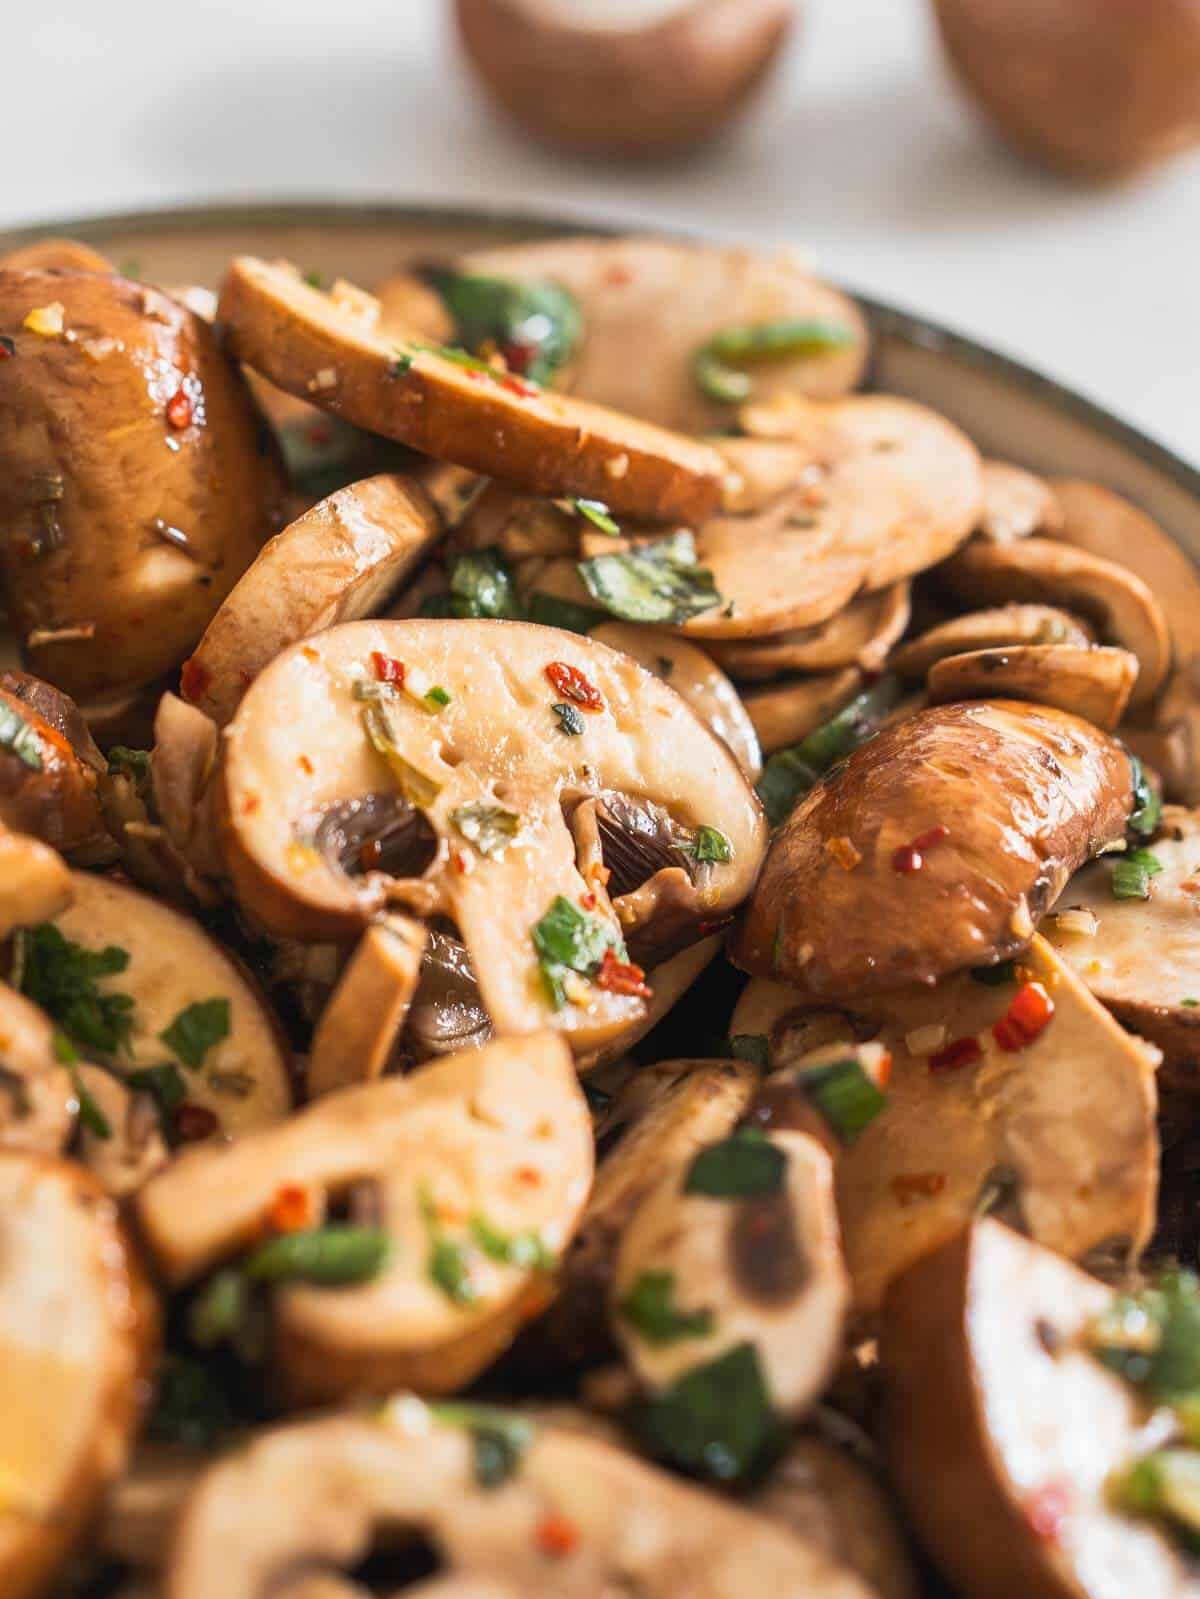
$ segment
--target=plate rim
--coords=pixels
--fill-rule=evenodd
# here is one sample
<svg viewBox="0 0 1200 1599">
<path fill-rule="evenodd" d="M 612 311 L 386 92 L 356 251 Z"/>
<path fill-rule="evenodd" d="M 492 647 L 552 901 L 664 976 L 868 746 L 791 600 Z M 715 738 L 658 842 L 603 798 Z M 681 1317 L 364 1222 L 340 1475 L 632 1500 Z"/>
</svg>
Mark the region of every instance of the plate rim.
<svg viewBox="0 0 1200 1599">
<path fill-rule="evenodd" d="M 145 209 L 87 213 L 67 218 L 54 217 L 0 228 L 0 250 L 6 251 L 47 236 L 70 236 L 86 243 L 100 236 L 111 238 L 160 228 L 199 232 L 253 220 L 279 226 L 324 226 L 402 223 L 450 228 L 477 225 L 546 234 L 560 233 L 611 236 L 628 231 L 671 237 L 695 243 L 714 242 L 704 231 L 684 226 L 626 228 L 614 220 L 510 205 L 460 204 L 425 201 L 351 200 L 318 196 L 204 200 Z M 1095 400 L 1020 360 L 930 317 L 860 291 L 842 279 L 825 279 L 853 297 L 865 312 L 875 333 L 884 333 L 943 356 L 971 370 L 994 376 L 1045 402 L 1135 454 L 1144 464 L 1168 476 L 1181 490 L 1200 501 L 1200 467 Z"/>
</svg>

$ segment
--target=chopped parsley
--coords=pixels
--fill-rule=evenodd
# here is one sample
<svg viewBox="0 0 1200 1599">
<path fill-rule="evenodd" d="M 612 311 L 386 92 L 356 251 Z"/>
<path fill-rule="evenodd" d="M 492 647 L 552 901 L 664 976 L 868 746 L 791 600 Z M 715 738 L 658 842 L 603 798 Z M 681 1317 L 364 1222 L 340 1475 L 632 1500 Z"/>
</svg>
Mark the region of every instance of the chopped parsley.
<svg viewBox="0 0 1200 1599">
<path fill-rule="evenodd" d="M 1161 797 L 1151 784 L 1144 767 L 1139 758 L 1127 752 L 1131 768 L 1133 793 L 1133 810 L 1127 824 L 1128 830 L 1141 837 L 1150 837 L 1157 829 L 1161 820 L 1162 804 Z"/>
<path fill-rule="evenodd" d="M 125 775 L 134 783 L 140 793 L 150 779 L 151 759 L 150 752 L 121 745 L 113 745 L 108 752 L 107 761 L 107 776 Z"/>
<path fill-rule="evenodd" d="M 685 1179 L 683 1193 L 726 1199 L 759 1197 L 778 1193 L 782 1187 L 788 1158 L 756 1128 L 738 1129 L 727 1138 L 703 1149 L 693 1158 Z"/>
<path fill-rule="evenodd" d="M 725 834 L 717 828 L 707 825 L 701 825 L 697 830 L 691 846 L 691 852 L 698 863 L 729 863 L 732 859 L 733 854 L 731 842 Z"/>
<path fill-rule="evenodd" d="M 171 1125 L 174 1115 L 186 1098 L 186 1086 L 179 1068 L 172 1062 L 132 1071 L 126 1078 L 127 1085 L 135 1092 L 146 1094 L 154 1100 L 164 1127 Z"/>
<path fill-rule="evenodd" d="M 528 619 L 533 622 L 584 635 L 606 620 L 606 612 L 601 609 L 535 590 L 528 598 Z"/>
<path fill-rule="evenodd" d="M 497 804 L 477 802 L 451 810 L 449 819 L 458 832 L 482 855 L 493 858 L 500 858 L 507 847 L 519 833 L 521 822 L 519 815 Z"/>
<path fill-rule="evenodd" d="M 864 1069 L 861 1061 L 852 1055 L 839 1060 L 813 1067 L 799 1074 L 800 1084 L 839 1139 L 846 1145 L 854 1143 L 864 1130 L 886 1108 L 886 1094 Z"/>
<path fill-rule="evenodd" d="M 724 603 L 710 571 L 697 565 L 693 535 L 685 530 L 658 541 L 622 552 L 606 553 L 577 563 L 578 571 L 590 595 L 610 614 L 628 621 L 678 624 Z"/>
<path fill-rule="evenodd" d="M 567 703 L 557 702 L 552 704 L 551 709 L 558 719 L 559 725 L 559 731 L 568 736 L 579 736 L 583 734 L 586 725 L 583 715 L 576 707 Z"/>
<path fill-rule="evenodd" d="M 491 547 L 461 555 L 454 561 L 450 577 L 450 589 L 454 614 L 462 618 L 487 618 L 520 619 L 523 611 L 510 566 L 499 548 Z"/>
<path fill-rule="evenodd" d="M 6 702 L 0 699 L 0 748 L 9 749 L 28 769 L 40 771 L 43 765 L 40 740 L 35 729 Z"/>
<path fill-rule="evenodd" d="M 711 1309 L 705 1308 L 694 1311 L 681 1311 L 675 1303 L 676 1283 L 675 1275 L 667 1271 L 645 1271 L 638 1276 L 627 1295 L 619 1302 L 618 1309 L 621 1315 L 645 1341 L 657 1346 L 667 1345 L 689 1338 L 707 1337 L 713 1331 L 714 1317 Z"/>
<path fill-rule="evenodd" d="M 210 1050 L 229 1036 L 231 1027 L 231 1001 L 224 997 L 214 997 L 185 1007 L 159 1035 L 160 1039 L 184 1066 L 192 1070 L 200 1070 Z"/>
<path fill-rule="evenodd" d="M 428 275 L 454 321 L 457 339 L 471 351 L 495 346 L 511 370 L 537 383 L 548 383 L 571 360 L 583 336 L 583 318 L 577 299 L 565 288 L 553 282 L 523 282 L 485 275 L 439 270 Z"/>
<path fill-rule="evenodd" d="M 1183 1007 L 1188 1008 L 1195 1008 L 1200 1006 L 1200 999 L 1188 996 L 1183 998 L 1180 1002 Z"/>
<path fill-rule="evenodd" d="M 94 952 L 66 938 L 53 923 L 44 923 L 20 935 L 22 958 L 22 991 L 45 1011 L 78 1047 L 110 1057 L 127 1049 L 133 1026 L 134 999 L 128 994 L 101 992 L 97 979 L 125 972 L 129 962 L 129 952 L 114 945 Z"/>
<path fill-rule="evenodd" d="M 431 1404 L 430 1411 L 441 1424 L 466 1428 L 471 1437 L 473 1449 L 473 1472 L 477 1485 L 485 1489 L 495 1489 L 513 1477 L 519 1469 L 523 1457 L 536 1432 L 535 1424 L 531 1419 L 488 1405 L 456 1400 Z"/>
<path fill-rule="evenodd" d="M 557 1264 L 557 1256 L 546 1244 L 538 1232 L 531 1230 L 511 1235 L 506 1234 L 492 1225 L 481 1215 L 472 1216 L 469 1226 L 472 1238 L 484 1255 L 493 1262 L 546 1272 L 555 1271 Z"/>
<path fill-rule="evenodd" d="M 725 1354 L 686 1373 L 666 1390 L 636 1406 L 630 1419 L 642 1443 L 653 1455 L 689 1472 L 724 1482 L 743 1479 L 762 1470 L 776 1456 L 786 1439 L 786 1428 L 773 1408 L 756 1349 L 748 1342 L 737 1345 Z"/>
<path fill-rule="evenodd" d="M 428 809 L 441 791 L 442 785 L 408 760 L 400 749 L 400 734 L 390 699 L 394 697 L 393 689 L 386 698 L 383 694 L 372 694 L 363 705 L 362 714 L 364 731 L 372 746 L 385 762 L 398 785 L 402 797 L 417 809 Z M 382 689 L 386 685 L 370 685 Z"/>
<path fill-rule="evenodd" d="M 884 718 L 902 698 L 903 689 L 899 678 L 893 674 L 883 678 L 852 700 L 828 722 L 797 744 L 776 752 L 769 757 L 756 788 L 773 828 L 784 821 L 799 798 L 813 787 L 821 776 L 877 733 Z"/>
<path fill-rule="evenodd" d="M 564 981 L 569 971 L 588 977 L 599 968 L 608 949 L 614 949 L 623 961 L 626 955 L 618 934 L 605 921 L 584 912 L 563 896 L 558 895 L 546 913 L 531 930 L 531 937 L 538 956 L 543 982 L 553 1008 L 559 1010 L 568 1002 Z"/>
<path fill-rule="evenodd" d="M 101 1140 L 109 1140 L 112 1135 L 111 1125 L 94 1098 L 87 1090 L 79 1074 L 79 1055 L 70 1039 L 62 1032 L 54 1032 L 53 1045 L 56 1059 L 68 1068 L 76 1101 L 79 1122 L 88 1131 Z"/>
<path fill-rule="evenodd" d="M 749 399 L 752 392 L 752 380 L 740 367 L 773 360 L 807 359 L 835 352 L 854 344 L 853 331 L 844 325 L 825 320 L 805 319 L 762 323 L 722 330 L 709 339 L 694 355 L 692 365 L 694 379 L 702 392 L 709 398 L 722 403 L 739 404 Z"/>
<path fill-rule="evenodd" d="M 1141 1391 L 1154 1403 L 1194 1405 L 1200 1394 L 1200 1280 L 1192 1271 L 1172 1270 L 1163 1274 L 1157 1284 L 1134 1294 L 1117 1296 L 1089 1325 L 1086 1339 L 1094 1356 Z"/>
</svg>

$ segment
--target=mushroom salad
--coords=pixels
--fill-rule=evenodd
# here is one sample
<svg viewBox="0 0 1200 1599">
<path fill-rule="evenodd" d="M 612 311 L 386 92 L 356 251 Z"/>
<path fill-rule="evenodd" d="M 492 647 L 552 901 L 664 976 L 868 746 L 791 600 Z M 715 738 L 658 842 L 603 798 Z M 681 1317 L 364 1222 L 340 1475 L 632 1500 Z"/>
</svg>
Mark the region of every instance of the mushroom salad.
<svg viewBox="0 0 1200 1599">
<path fill-rule="evenodd" d="M 863 311 L 794 258 L 636 237 L 549 240 L 404 265 L 370 290 L 250 256 L 232 261 L 219 288 L 133 282 L 86 245 L 50 239 L 0 261 L 0 1163 L 0 1595 L 5 1599 L 751 1599 L 1200 1599 L 1200 1139 L 1200 578 L 1165 530 L 1107 487 L 984 458 L 952 419 L 866 386 L 871 336 Z"/>
</svg>

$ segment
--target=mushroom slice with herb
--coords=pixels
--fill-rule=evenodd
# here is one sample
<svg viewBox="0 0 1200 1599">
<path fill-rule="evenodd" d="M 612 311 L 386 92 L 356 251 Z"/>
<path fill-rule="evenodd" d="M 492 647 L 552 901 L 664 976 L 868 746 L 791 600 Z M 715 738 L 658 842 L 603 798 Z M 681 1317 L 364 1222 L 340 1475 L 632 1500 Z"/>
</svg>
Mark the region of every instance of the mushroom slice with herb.
<svg viewBox="0 0 1200 1599">
<path fill-rule="evenodd" d="M 233 354 L 285 390 L 345 419 L 440 459 L 507 480 L 533 493 L 598 498 L 629 514 L 665 520 L 701 517 L 716 504 L 722 463 L 711 447 L 620 414 L 550 393 L 505 369 L 378 324 L 378 303 L 363 295 L 354 307 L 309 286 L 290 265 L 241 256 L 232 263 L 222 288 L 219 312 Z"/>
<path fill-rule="evenodd" d="M 376 614 L 441 534 L 441 522 L 428 496 L 416 481 L 393 473 L 355 483 L 318 502 L 266 545 L 223 602 L 182 671 L 183 696 L 222 726 L 231 719 L 250 682 L 285 647 L 336 623 Z"/>
<path fill-rule="evenodd" d="M 120 1474 L 137 1427 L 158 1339 L 158 1310 L 150 1286 L 117 1219 L 114 1205 L 89 1175 L 73 1164 L 5 1150 L 0 1153 L 0 1457 L 4 1513 L 0 1520 L 0 1586 L 7 1599 L 34 1599 L 53 1591 L 66 1558 L 88 1525 L 106 1488 Z"/>
<path fill-rule="evenodd" d="M 484 1005 L 499 1035 L 560 1027 L 583 1055 L 617 1040 L 642 1019 L 651 993 L 624 946 L 627 938 L 663 957 L 682 948 L 733 912 L 749 891 L 766 841 L 760 808 L 728 748 L 701 725 L 680 697 L 624 655 L 556 630 L 501 621 L 424 621 L 344 624 L 282 654 L 258 678 L 225 735 L 221 774 L 224 848 L 238 898 L 268 927 L 286 936 L 346 937 L 390 903 L 427 919 L 447 918 L 466 947 Z M 625 835 L 643 870 L 610 876 L 603 857 L 620 851 Z M 638 855 L 635 845 L 661 823 L 671 832 L 669 851 Z M 659 929 L 669 923 L 671 947 L 662 951 Z"/>
<path fill-rule="evenodd" d="M 280 1189 L 311 1189 L 348 1199 L 352 1219 L 360 1210 L 380 1220 L 271 1237 L 243 1263 L 246 1276 L 273 1287 L 273 1369 L 293 1401 L 311 1402 L 408 1384 L 433 1393 L 463 1387 L 501 1353 L 527 1316 L 552 1295 L 550 1274 L 577 1224 L 590 1186 L 593 1156 L 590 1118 L 566 1046 L 554 1034 L 544 1033 L 449 1056 L 415 1072 L 328 1094 L 281 1125 L 228 1145 L 197 1150 L 150 1181 L 138 1196 L 138 1214 L 148 1245 L 167 1280 L 183 1283 L 258 1241 Z"/>
<path fill-rule="evenodd" d="M 908 627 L 911 612 L 909 584 L 903 581 L 890 588 L 858 597 L 838 614 L 814 628 L 797 630 L 761 639 L 710 644 L 715 660 L 736 678 L 751 681 L 776 677 L 777 673 L 796 671 L 824 672 L 854 666 L 866 671 L 880 671 L 888 661 L 890 650 Z"/>
<path fill-rule="evenodd" d="M 234 960 L 189 917 L 116 881 L 91 874 L 74 873 L 74 903 L 53 920 L 21 931 L 22 991 L 42 1007 L 83 1058 L 102 1061 L 134 1092 L 148 1095 L 157 1103 L 167 1136 L 180 1141 L 220 1134 L 234 1137 L 284 1118 L 291 1106 L 287 1054 L 276 1023 L 261 996 Z"/>
<path fill-rule="evenodd" d="M 941 658 L 930 670 L 927 687 L 931 704 L 973 698 L 1005 698 L 1031 701 L 1068 711 L 1109 732 L 1119 725 L 1138 676 L 1138 659 L 1127 650 L 1111 647 L 1042 644 L 986 649 Z"/>
<path fill-rule="evenodd" d="M 1055 951 L 1037 937 L 1015 966 L 991 967 L 945 979 L 935 987 L 900 990 L 836 1018 L 820 1012 L 823 1027 L 840 1033 L 847 1061 L 867 1039 L 886 1050 L 891 1065 L 878 1093 L 846 1072 L 839 1081 L 806 1070 L 817 1057 L 790 1054 L 806 1043 L 803 998 L 781 984 L 751 983 L 733 1016 L 733 1032 L 758 1041 L 777 1071 L 767 1078 L 749 1119 L 763 1127 L 800 1125 L 779 1088 L 783 1072 L 814 1103 L 844 1146 L 834 1166 L 837 1205 L 856 1310 L 875 1311 L 891 1278 L 981 1213 L 998 1213 L 1048 1247 L 1078 1260 L 1105 1247 L 1119 1248 L 1125 1261 L 1134 1259 L 1153 1229 L 1158 1176 L 1155 1074 L 1158 1053 L 1122 1031 Z"/>
<path fill-rule="evenodd" d="M 285 484 L 275 454 L 265 448 L 249 395 L 204 322 L 161 292 L 120 278 L 73 272 L 0 271 L 0 328 L 15 344 L 13 356 L 0 364 L 0 405 L 9 419 L 0 453 L 0 558 L 14 624 L 30 667 L 83 702 L 150 683 L 179 664 L 263 541 L 280 525 Z"/>
<path fill-rule="evenodd" d="M 858 696 L 864 685 L 864 674 L 855 666 L 838 671 L 785 678 L 767 686 L 746 690 L 742 697 L 744 707 L 756 731 L 762 748 L 768 755 L 789 745 L 796 744 L 830 721 Z"/>
<path fill-rule="evenodd" d="M 105 766 L 76 706 L 56 690 L 24 673 L 0 673 L 0 823 L 13 831 L 29 834 L 85 863 L 112 860 L 115 850 L 102 813 L 98 783 Z"/>
<path fill-rule="evenodd" d="M 40 921 L 55 916 L 69 904 L 73 892 L 69 868 L 59 855 L 47 845 L 27 835 L 11 832 L 0 822 L 0 939 L 7 938 L 14 929 L 31 921 Z"/>
<path fill-rule="evenodd" d="M 984 460 L 982 467 L 984 496 L 978 531 L 993 542 L 1006 543 L 1037 533 L 1060 534 L 1064 519 L 1063 505 L 1051 484 L 1022 468 L 998 460 Z"/>
<path fill-rule="evenodd" d="M 825 1387 L 840 1354 L 849 1286 L 841 1255 L 830 1158 L 820 1144 L 803 1134 L 743 1128 L 701 1148 L 687 1161 L 665 1172 L 636 1210 L 620 1241 L 610 1296 L 610 1314 L 624 1352 L 650 1396 L 639 1430 L 644 1441 L 678 1465 L 727 1475 L 715 1460 L 726 1442 L 719 1425 L 695 1458 L 680 1450 L 674 1428 L 681 1390 L 692 1392 L 703 1375 L 733 1358 L 757 1372 L 767 1411 L 774 1417 L 803 1415 Z M 765 1447 L 772 1423 L 763 1417 Z M 755 1463 L 752 1450 L 741 1468 Z"/>
<path fill-rule="evenodd" d="M 1165 808 L 1155 837 L 1121 854 L 1106 855 L 1073 876 L 1062 897 L 1067 910 L 1046 920 L 1044 931 L 1063 959 L 1119 1021 L 1163 1050 L 1166 1077 L 1172 1087 L 1196 1091 L 1200 1082 L 1200 816 L 1177 806 Z"/>
<path fill-rule="evenodd" d="M 774 836 L 746 920 L 734 935 L 731 956 L 745 970 L 787 981 L 816 1001 L 852 1000 L 908 983 L 929 983 L 964 967 L 1002 960 L 1023 948 L 1073 872 L 1089 858 L 1121 839 L 1135 807 L 1135 774 L 1129 757 L 1112 738 L 1066 712 L 1001 699 L 933 707 L 883 729 L 813 788 Z"/>
<path fill-rule="evenodd" d="M 894 1481 L 921 1540 L 956 1587 L 981 1599 L 1128 1599 L 1192 1599 L 1197 1590 L 1194 1564 L 1158 1521 L 1123 1510 L 1117 1479 L 1142 1456 L 1155 1460 L 1158 1434 L 1138 1393 L 1097 1356 L 1093 1343 L 1107 1316 L 1119 1317 L 1124 1303 L 1135 1316 L 1136 1301 L 1121 1301 L 1099 1282 L 996 1222 L 984 1219 L 923 1257 L 892 1285 L 885 1307 L 880 1341 L 888 1450 Z"/>
<path fill-rule="evenodd" d="M 309 1421 L 267 1432 L 208 1472 L 188 1501 L 174 1543 L 166 1599 L 270 1599 L 284 1571 L 355 1569 L 387 1529 L 411 1529 L 433 1547 L 446 1582 L 477 1577 L 508 1583 L 516 1593 L 563 1599 L 585 1594 L 636 1592 L 648 1599 L 740 1599 L 753 1593 L 786 1599 L 868 1599 L 869 1589 L 842 1565 L 771 1522 L 669 1476 L 610 1444 L 494 1407 L 470 1405 L 425 1406 L 410 1396 L 398 1396 L 374 1418 L 348 1416 Z"/>
<path fill-rule="evenodd" d="M 732 407 L 750 392 L 763 399 L 781 390 L 834 400 L 858 385 L 868 354 L 868 330 L 860 309 L 847 297 L 819 282 L 801 256 L 636 237 L 565 239 L 473 251 L 460 262 L 468 271 L 527 281 L 553 282 L 571 291 L 582 310 L 585 336 L 572 370 L 573 388 L 585 398 L 690 434 L 716 430 L 729 421 Z"/>
<path fill-rule="evenodd" d="M 72 1080 L 79 1109 L 76 1156 L 111 1196 L 120 1200 L 137 1191 L 152 1174 L 167 1164 L 170 1154 L 163 1133 L 160 1106 L 153 1094 L 144 1090 L 133 1092 L 117 1074 L 82 1062 L 73 1067 Z"/>
<path fill-rule="evenodd" d="M 312 1038 L 307 1084 L 311 1098 L 382 1076 L 401 1031 L 421 975 L 427 929 L 421 924 L 400 916 L 391 916 L 371 925 L 360 940 L 319 1019 Z"/>
<path fill-rule="evenodd" d="M 646 1000 L 643 1016 L 615 1039 L 577 1057 L 577 1065 L 581 1073 L 588 1073 L 611 1062 L 636 1045 L 673 1011 L 683 997 L 711 965 L 723 945 L 723 935 L 718 934 L 704 938 L 654 966 L 647 975 L 647 984 L 651 989 L 651 997 Z"/>
<path fill-rule="evenodd" d="M 1158 599 L 1144 581 L 1126 566 L 1054 540 L 1035 535 L 1006 545 L 977 540 L 958 552 L 942 569 L 942 575 L 961 600 L 992 605 L 1013 601 L 1051 603 L 1083 614 L 1099 626 L 1105 642 L 1121 646 L 1138 657 L 1139 673 L 1131 703 L 1136 707 L 1151 703 L 1161 688 L 1171 664 L 1172 646 L 1167 621 Z"/>
<path fill-rule="evenodd" d="M 923 679 L 933 666 L 947 656 L 1020 645 L 1056 645 L 1084 647 L 1097 641 L 1091 624 L 1067 611 L 1037 604 L 1011 604 L 953 616 L 899 646 L 889 657 L 888 666 L 910 679 Z"/>
<path fill-rule="evenodd" d="M 73 1129 L 76 1098 L 72 1079 L 55 1047 L 54 1028 L 44 1013 L 7 983 L 0 983 L 0 1148 L 54 1156 L 64 1150 Z"/>
</svg>

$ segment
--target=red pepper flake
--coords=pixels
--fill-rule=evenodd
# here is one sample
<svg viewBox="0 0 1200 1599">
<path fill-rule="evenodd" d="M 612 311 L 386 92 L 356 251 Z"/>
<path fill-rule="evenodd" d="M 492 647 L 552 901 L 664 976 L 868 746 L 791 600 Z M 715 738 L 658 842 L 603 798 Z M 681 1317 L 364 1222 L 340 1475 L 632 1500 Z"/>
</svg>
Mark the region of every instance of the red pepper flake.
<svg viewBox="0 0 1200 1599">
<path fill-rule="evenodd" d="M 579 903 L 583 909 L 590 911 L 594 910 L 598 902 L 596 894 L 589 889 L 579 896 Z"/>
<path fill-rule="evenodd" d="M 608 268 L 605 274 L 605 282 L 609 285 L 615 287 L 628 286 L 633 280 L 634 275 L 631 268 L 616 262 Z"/>
<path fill-rule="evenodd" d="M 406 670 L 404 663 L 381 652 L 372 652 L 371 658 L 376 680 L 402 688 L 405 682 Z"/>
<path fill-rule="evenodd" d="M 184 662 L 181 672 L 181 695 L 186 701 L 194 702 L 206 692 L 211 682 L 211 675 L 202 664 L 193 657 Z"/>
<path fill-rule="evenodd" d="M 285 1185 L 278 1190 L 268 1209 L 266 1220 L 269 1229 L 279 1235 L 302 1230 L 312 1225 L 313 1220 L 311 1195 L 308 1190 L 298 1185 Z"/>
<path fill-rule="evenodd" d="M 957 1039 L 928 1057 L 929 1070 L 934 1073 L 944 1073 L 959 1070 L 975 1064 L 983 1058 L 983 1050 L 977 1038 L 972 1036 L 965 1036 Z"/>
<path fill-rule="evenodd" d="M 899 1204 L 906 1206 L 919 1199 L 935 1197 L 945 1189 L 947 1179 L 944 1173 L 934 1172 L 899 1174 L 891 1180 L 891 1189 Z"/>
<path fill-rule="evenodd" d="M 176 1112 L 174 1119 L 174 1130 L 177 1138 L 182 1142 L 192 1142 L 207 1138 L 220 1131 L 220 1122 L 215 1113 L 207 1107 L 195 1104 L 182 1104 Z"/>
<path fill-rule="evenodd" d="M 15 341 L 9 336 L 0 335 L 0 360 L 9 358 L 15 355 L 16 350 Z"/>
<path fill-rule="evenodd" d="M 588 877 L 595 883 L 602 887 L 606 887 L 611 877 L 611 870 L 599 862 L 594 862 L 588 870 Z"/>
<path fill-rule="evenodd" d="M 568 663 L 551 661 L 544 669 L 547 678 L 558 693 L 587 712 L 601 712 L 604 708 L 604 701 L 600 692 L 581 671 Z"/>
<path fill-rule="evenodd" d="M 517 1181 L 528 1187 L 536 1187 L 541 1186 L 543 1178 L 539 1170 L 531 1166 L 523 1166 L 518 1168 L 515 1174 Z"/>
<path fill-rule="evenodd" d="M 549 1512 L 541 1518 L 535 1529 L 535 1544 L 541 1553 L 551 1558 L 563 1558 L 574 1552 L 580 1541 L 579 1532 L 573 1522 L 559 1512 Z"/>
<path fill-rule="evenodd" d="M 652 991 L 646 983 L 644 969 L 631 962 L 621 962 L 612 949 L 607 948 L 594 981 L 598 987 L 609 992 L 648 999 L 652 996 Z"/>
<path fill-rule="evenodd" d="M 469 861 L 467 855 L 462 851 L 455 851 L 451 857 L 453 865 L 458 875 L 467 875 L 469 868 Z"/>
<path fill-rule="evenodd" d="M 536 346 L 528 341 L 512 339 L 500 345 L 500 353 L 510 372 L 522 377 L 526 374 L 536 353 Z"/>
<path fill-rule="evenodd" d="M 513 374 L 507 374 L 498 380 L 504 389 L 522 398 L 530 398 L 537 397 L 539 393 L 538 388 L 521 377 Z"/>
<path fill-rule="evenodd" d="M 993 1025 L 992 1033 L 998 1046 L 1008 1052 L 1019 1052 L 1034 1043 L 1050 1023 L 1055 1013 L 1054 1003 L 1043 984 L 1036 981 L 1028 981 L 1020 988 L 1005 1015 Z"/>
<path fill-rule="evenodd" d="M 925 853 L 946 840 L 950 835 L 949 828 L 940 824 L 914 838 L 911 842 L 898 848 L 894 853 L 892 859 L 893 870 L 900 874 L 911 875 L 923 869 Z"/>
<path fill-rule="evenodd" d="M 885 1049 L 879 1059 L 876 1074 L 876 1083 L 881 1090 L 888 1088 L 893 1068 L 893 1057 L 890 1051 Z"/>
<path fill-rule="evenodd" d="M 383 855 L 383 848 L 382 843 L 378 838 L 364 840 L 359 851 L 361 869 L 365 872 L 369 872 L 378 868 Z"/>
<path fill-rule="evenodd" d="M 251 792 L 245 798 L 242 805 L 242 813 L 245 815 L 251 815 L 256 813 L 260 809 L 261 803 L 261 796 L 256 793 Z"/>
<path fill-rule="evenodd" d="M 1061 1482 L 1049 1482 L 1030 1495 L 1025 1504 L 1025 1517 L 1030 1528 L 1037 1537 L 1047 1542 L 1058 1542 L 1071 1508 L 1071 1496 L 1069 1488 Z"/>
<path fill-rule="evenodd" d="M 709 920 L 703 920 L 698 923 L 697 931 L 700 937 L 706 937 L 723 930 L 734 922 L 735 916 L 731 914 L 725 917 Z"/>
<path fill-rule="evenodd" d="M 193 419 L 192 400 L 181 386 L 168 402 L 166 408 L 166 417 L 171 427 L 178 431 L 188 428 Z"/>
<path fill-rule="evenodd" d="M 312 762 L 305 754 L 301 753 L 297 758 L 298 764 L 303 772 L 307 775 L 313 775 L 315 770 Z"/>
</svg>

